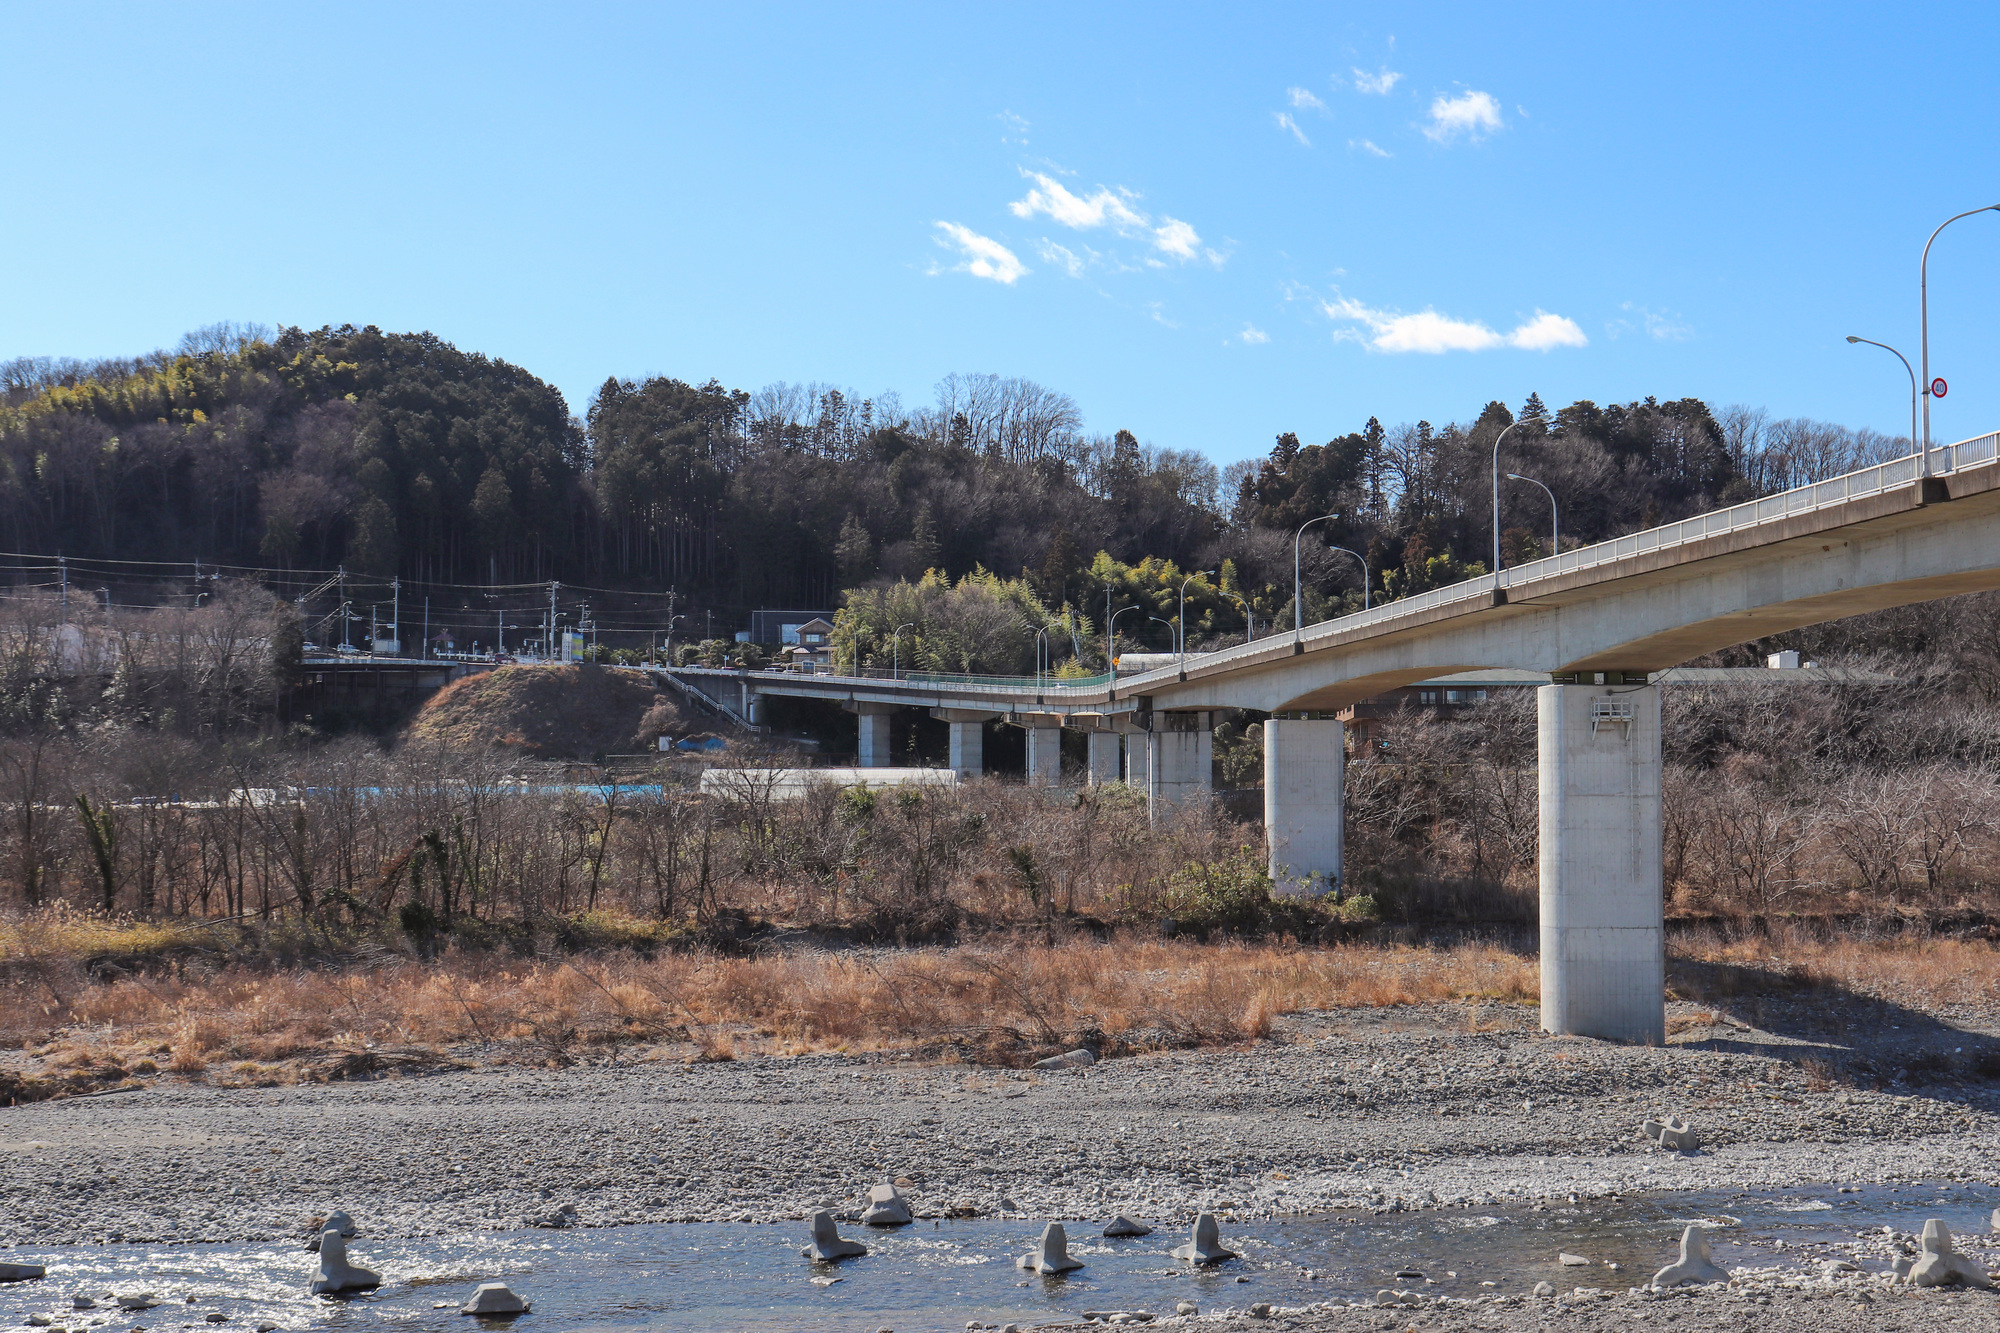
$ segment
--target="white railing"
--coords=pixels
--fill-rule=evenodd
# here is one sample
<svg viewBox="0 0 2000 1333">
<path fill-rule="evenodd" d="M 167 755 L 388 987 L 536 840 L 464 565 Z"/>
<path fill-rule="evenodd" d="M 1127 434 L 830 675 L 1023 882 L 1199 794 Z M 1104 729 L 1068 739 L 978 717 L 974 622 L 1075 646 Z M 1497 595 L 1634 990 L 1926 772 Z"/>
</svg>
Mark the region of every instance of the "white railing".
<svg viewBox="0 0 2000 1333">
<path fill-rule="evenodd" d="M 1468 600 L 1490 598 L 1495 590 L 1542 578 L 1603 566 L 1642 554 L 1681 546 L 1713 536 L 1834 506 L 1913 484 L 1918 478 L 1918 455 L 1912 455 L 1745 503 L 1527 563 L 1495 575 L 1489 574 L 1307 627 L 1300 637 L 1306 643 L 1404 617 L 1408 614 Z M 1942 475 L 2000 458 L 2000 433 L 1991 433 L 1949 445 L 1931 447 L 1931 475 Z M 1226 663 L 1271 646 L 1268 639 L 1202 656 L 1203 666 Z M 1120 682 L 1124 688 L 1176 680 L 1178 671 L 1160 670 Z"/>
</svg>

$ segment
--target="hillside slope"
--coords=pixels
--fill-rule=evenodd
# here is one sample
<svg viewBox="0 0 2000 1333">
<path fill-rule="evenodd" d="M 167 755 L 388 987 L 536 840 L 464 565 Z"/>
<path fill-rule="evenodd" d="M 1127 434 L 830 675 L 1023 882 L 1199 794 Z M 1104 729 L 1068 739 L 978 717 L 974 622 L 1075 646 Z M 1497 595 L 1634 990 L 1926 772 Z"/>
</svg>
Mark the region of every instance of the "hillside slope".
<svg viewBox="0 0 2000 1333">
<path fill-rule="evenodd" d="M 656 693 L 652 683 L 636 673 L 582 664 L 508 666 L 455 681 L 432 697 L 405 730 L 404 741 L 435 742 L 466 748 L 502 747 L 532 758 L 589 760 L 606 753 L 629 753 L 652 748 L 658 733 L 685 734 L 688 722 L 670 699 Z"/>
</svg>

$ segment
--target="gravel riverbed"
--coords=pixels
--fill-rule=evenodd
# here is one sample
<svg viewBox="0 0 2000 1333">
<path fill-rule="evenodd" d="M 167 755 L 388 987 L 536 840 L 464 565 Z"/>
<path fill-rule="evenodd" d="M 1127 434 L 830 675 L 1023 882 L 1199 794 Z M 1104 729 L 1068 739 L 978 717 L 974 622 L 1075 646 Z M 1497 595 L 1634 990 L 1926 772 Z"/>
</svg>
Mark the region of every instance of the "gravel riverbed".
<svg viewBox="0 0 2000 1333">
<path fill-rule="evenodd" d="M 1120 1211 L 1177 1229 L 1203 1209 L 1244 1218 L 1345 1209 L 1455 1208 L 1637 1192 L 2000 1179 L 2000 1049 L 1991 1015 L 1926 1016 L 1870 1003 L 1840 1009 L 1805 999 L 1765 1002 L 1725 1019 L 1676 1004 L 1673 1037 L 1663 1050 L 1540 1035 L 1531 1009 L 1509 1005 L 1410 1007 L 1292 1016 L 1267 1040 L 1236 1049 L 1152 1052 L 1063 1073 L 1033 1073 L 875 1056 L 813 1055 L 698 1064 L 671 1046 L 556 1070 L 511 1066 L 333 1084 L 227 1089 L 163 1078 L 140 1090 L 0 1110 L 0 1244 L 268 1240 L 306 1235 L 309 1219 L 340 1206 L 377 1236 L 424 1236 L 573 1219 L 582 1227 L 669 1221 L 797 1222 L 817 1208 L 853 1214 L 870 1182 L 897 1178 L 923 1218 L 961 1209 L 1034 1218 L 1100 1219 Z M 1539 1327 L 1559 1311 L 1577 1327 L 1673 1320 L 1679 1298 L 1635 1304 L 1615 1299 L 1289 1314 L 1252 1322 L 1262 1328 Z M 1860 1304 L 1839 1292 L 1775 1288 L 1743 1308 L 1759 1327 L 1787 1327 L 1785 1310 L 1813 1308 L 1813 1328 L 1898 1327 L 1890 1315 L 1962 1299 L 1965 1320 L 1989 1319 L 2000 1298 L 1883 1292 Z M 1687 1116 L 1705 1141 L 1698 1153 L 1669 1154 L 1639 1137 L 1640 1120 L 1663 1112 Z"/>
</svg>

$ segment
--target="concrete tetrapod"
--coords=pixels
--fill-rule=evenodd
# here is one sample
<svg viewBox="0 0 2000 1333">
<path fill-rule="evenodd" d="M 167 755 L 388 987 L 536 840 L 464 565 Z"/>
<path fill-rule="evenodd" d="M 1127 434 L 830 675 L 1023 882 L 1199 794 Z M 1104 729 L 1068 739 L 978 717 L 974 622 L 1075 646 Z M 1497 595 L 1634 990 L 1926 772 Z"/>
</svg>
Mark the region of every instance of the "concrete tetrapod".
<svg viewBox="0 0 2000 1333">
<path fill-rule="evenodd" d="M 1982 1266 L 1974 1260 L 1956 1253 L 1950 1231 L 1940 1219 L 1931 1219 L 1926 1222 L 1921 1239 L 1922 1254 L 1910 1271 L 1909 1279 L 1914 1285 L 1930 1287 L 1958 1284 L 1988 1288 L 1995 1285 Z"/>
<path fill-rule="evenodd" d="M 530 1312 L 530 1304 L 524 1301 L 502 1282 L 491 1282 L 478 1285 L 470 1301 L 461 1308 L 461 1315 L 477 1315 L 494 1316 L 524 1314 Z"/>
<path fill-rule="evenodd" d="M 802 1249 L 802 1255 L 817 1262 L 832 1262 L 842 1259 L 866 1255 L 869 1251 L 864 1244 L 839 1237 L 832 1217 L 827 1211 L 815 1212 L 811 1220 L 811 1243 Z"/>
<path fill-rule="evenodd" d="M 861 1224 L 879 1227 L 893 1227 L 911 1225 L 913 1218 L 907 1201 L 894 1184 L 885 1182 L 869 1188 L 868 1203 L 860 1218 Z"/>
<path fill-rule="evenodd" d="M 1653 1278 L 1652 1285 L 1656 1287 L 1669 1287 L 1685 1283 L 1727 1282 L 1729 1274 L 1713 1262 L 1709 1247 L 1708 1228 L 1699 1224 L 1690 1224 L 1683 1233 L 1678 1261 L 1660 1270 Z"/>
<path fill-rule="evenodd" d="M 1103 1230 L 1102 1235 L 1111 1238 L 1144 1236 L 1151 1233 L 1153 1228 L 1121 1214 L 1114 1217 Z"/>
<path fill-rule="evenodd" d="M 1172 1257 L 1204 1265 L 1218 1263 L 1237 1257 L 1236 1252 L 1224 1248 L 1220 1243 L 1218 1223 L 1212 1213 L 1204 1212 L 1196 1218 L 1190 1243 L 1171 1250 Z"/>
<path fill-rule="evenodd" d="M 1691 1152 L 1700 1148 L 1700 1139 L 1688 1123 L 1670 1115 L 1664 1121 L 1650 1118 L 1642 1124 L 1642 1133 L 1661 1147 L 1678 1152 Z"/>
<path fill-rule="evenodd" d="M 1045 1227 L 1035 1249 L 1018 1261 L 1018 1266 L 1023 1269 L 1045 1275 L 1060 1274 L 1084 1267 L 1084 1263 L 1068 1255 L 1066 1231 L 1060 1222 L 1050 1222 Z"/>
<path fill-rule="evenodd" d="M 312 1283 L 310 1289 L 313 1294 L 325 1294 L 372 1289 L 381 1286 L 380 1274 L 348 1263 L 345 1238 L 338 1229 L 330 1227 L 321 1233 L 320 1256 L 320 1277 Z"/>
<path fill-rule="evenodd" d="M 357 1228 L 349 1215 L 341 1210 L 333 1210 L 306 1243 L 306 1250 L 317 1252 L 321 1246 L 321 1236 L 327 1229 L 338 1230 L 344 1239 L 351 1239 L 357 1236 Z"/>
</svg>

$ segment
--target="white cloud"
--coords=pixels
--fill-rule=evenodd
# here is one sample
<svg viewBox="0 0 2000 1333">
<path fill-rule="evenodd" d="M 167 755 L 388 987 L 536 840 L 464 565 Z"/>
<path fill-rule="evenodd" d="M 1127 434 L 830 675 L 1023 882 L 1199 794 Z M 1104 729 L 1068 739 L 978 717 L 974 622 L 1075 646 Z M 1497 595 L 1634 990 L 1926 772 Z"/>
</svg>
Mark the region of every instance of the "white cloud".
<svg viewBox="0 0 2000 1333">
<path fill-rule="evenodd" d="M 1010 211 L 1024 219 L 1041 212 L 1060 224 L 1077 229 L 1090 229 L 1108 225 L 1120 229 L 1146 227 L 1148 219 L 1128 205 L 1122 195 L 1102 187 L 1089 197 L 1079 197 L 1048 175 L 1024 170 L 1022 174 L 1038 184 L 1022 199 L 1009 204 Z"/>
<path fill-rule="evenodd" d="M 1533 318 L 1519 325 L 1508 337 L 1509 343 L 1518 348 L 1535 351 L 1547 351 L 1559 347 L 1584 347 L 1588 341 L 1579 326 L 1572 320 L 1537 309 Z"/>
<path fill-rule="evenodd" d="M 1042 237 L 1038 243 L 1038 253 L 1043 261 L 1060 267 L 1072 278 L 1080 277 L 1087 266 L 1088 261 L 1066 247 Z"/>
<path fill-rule="evenodd" d="M 1269 335 L 1252 324 L 1246 323 L 1238 336 L 1241 342 L 1252 345 L 1267 344 L 1270 340 Z"/>
<path fill-rule="evenodd" d="M 1436 97 L 1430 109 L 1431 123 L 1424 128 L 1424 133 L 1435 142 L 1447 143 L 1462 135 L 1476 141 L 1501 128 L 1503 124 L 1497 99 L 1483 91 L 1469 90 L 1456 98 Z"/>
<path fill-rule="evenodd" d="M 1670 316 L 1630 302 L 1622 303 L 1621 309 L 1638 317 L 1640 323 L 1636 326 L 1631 320 L 1622 318 L 1606 324 L 1607 332 L 1614 340 L 1622 334 L 1642 329 L 1648 336 L 1661 341 L 1685 341 L 1693 336 L 1693 328 L 1675 316 Z"/>
<path fill-rule="evenodd" d="M 1311 147 L 1310 141 L 1292 116 L 1286 112 L 1274 113 L 1277 125 L 1282 129 L 1290 132 L 1302 146 Z"/>
<path fill-rule="evenodd" d="M 1349 147 L 1358 149 L 1378 158 L 1390 158 L 1394 155 L 1381 148 L 1368 139 L 1349 140 Z"/>
<path fill-rule="evenodd" d="M 1076 231 L 1107 228 L 1129 238 L 1144 238 L 1153 249 L 1183 263 L 1200 257 L 1219 267 L 1228 256 L 1202 247 L 1200 236 L 1190 224 L 1162 214 L 1157 225 L 1150 216 L 1132 206 L 1138 196 L 1123 190 L 1116 191 L 1100 186 L 1093 194 L 1079 195 L 1048 175 L 1023 169 L 1021 174 L 1036 183 L 1024 197 L 1007 205 L 1015 216 L 1026 219 L 1041 214 Z M 1149 258 L 1144 262 L 1153 267 L 1162 267 L 1160 260 Z"/>
<path fill-rule="evenodd" d="M 1026 145 L 1030 122 L 1017 114 L 1003 109 L 995 118 L 1001 122 L 1003 129 L 1002 143 Z"/>
<path fill-rule="evenodd" d="M 1172 218 L 1163 216 L 1161 225 L 1153 230 L 1153 243 L 1156 249 L 1183 261 L 1196 258 L 1200 248 L 1200 239 L 1193 227 L 1186 223 Z M 1216 256 L 1210 251 L 1211 262 L 1218 262 Z"/>
<path fill-rule="evenodd" d="M 1455 351 L 1482 351 L 1507 345 L 1525 350 L 1545 351 L 1564 346 L 1579 347 L 1587 345 L 1587 338 L 1572 320 L 1537 309 L 1535 316 L 1505 335 L 1482 323 L 1449 317 L 1431 309 L 1407 314 L 1373 308 L 1348 298 L 1339 297 L 1319 303 L 1329 318 L 1363 326 L 1368 334 L 1362 338 L 1356 330 L 1347 334 L 1382 352 L 1438 354 Z"/>
<path fill-rule="evenodd" d="M 960 262 L 950 266 L 950 271 L 962 271 L 974 276 L 1010 285 L 1029 271 L 1013 253 L 1002 244 L 956 223 L 940 221 L 934 224 L 943 235 L 933 238 L 939 246 L 959 251 Z M 934 266 L 931 273 L 943 271 Z"/>
<path fill-rule="evenodd" d="M 1313 109 L 1325 112 L 1327 108 L 1323 102 L 1308 90 L 1298 87 L 1290 87 L 1287 93 L 1289 104 L 1295 110 Z"/>
<path fill-rule="evenodd" d="M 1358 68 L 1352 70 L 1355 88 L 1364 94 L 1383 95 L 1390 93 L 1397 82 L 1404 76 L 1399 72 L 1391 71 L 1384 67 L 1377 73 L 1372 75 Z"/>
<path fill-rule="evenodd" d="M 1164 303 L 1159 301 L 1148 302 L 1147 307 L 1151 318 L 1156 322 L 1169 329 L 1176 329 L 1180 327 L 1179 323 L 1166 317 L 1164 313 Z"/>
</svg>

